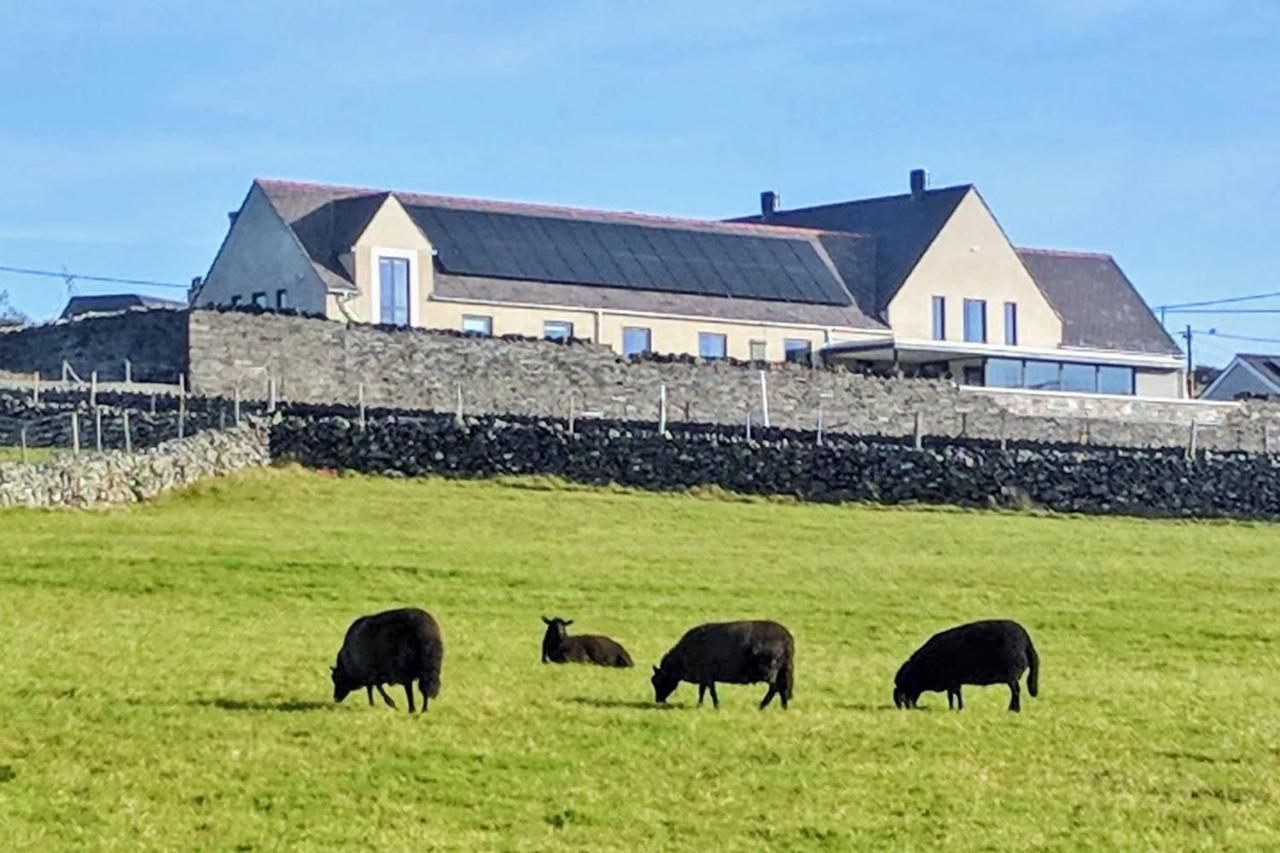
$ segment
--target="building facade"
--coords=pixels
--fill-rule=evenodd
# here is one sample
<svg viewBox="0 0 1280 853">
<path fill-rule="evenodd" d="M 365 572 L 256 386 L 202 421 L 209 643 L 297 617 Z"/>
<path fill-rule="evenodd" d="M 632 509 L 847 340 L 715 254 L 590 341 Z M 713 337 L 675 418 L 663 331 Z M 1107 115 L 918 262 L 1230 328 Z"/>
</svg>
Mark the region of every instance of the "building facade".
<svg viewBox="0 0 1280 853">
<path fill-rule="evenodd" d="M 761 213 L 732 221 L 696 220 L 262 180 L 253 182 L 206 277 L 191 297 L 197 306 L 255 304 L 268 309 L 293 309 L 348 321 L 452 329 L 479 334 L 585 338 L 608 345 L 623 355 L 656 352 L 763 361 L 816 359 L 852 363 L 865 369 L 951 376 L 966 384 L 1154 397 L 1182 397 L 1185 382 L 1179 350 L 1110 256 L 1012 247 L 974 186 L 925 189 L 923 173 L 916 171 L 907 194 L 781 211 L 774 193 L 761 194 Z"/>
</svg>

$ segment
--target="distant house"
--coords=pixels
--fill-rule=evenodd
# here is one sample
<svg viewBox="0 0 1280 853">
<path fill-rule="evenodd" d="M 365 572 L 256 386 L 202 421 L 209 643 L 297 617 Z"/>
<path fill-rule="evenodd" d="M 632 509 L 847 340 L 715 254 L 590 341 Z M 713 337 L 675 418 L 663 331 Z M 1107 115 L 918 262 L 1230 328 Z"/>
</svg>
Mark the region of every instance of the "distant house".
<svg viewBox="0 0 1280 853">
<path fill-rule="evenodd" d="M 102 295 L 72 296 L 61 314 L 59 319 L 69 319 L 88 314 L 115 313 L 135 309 L 185 309 L 188 303 L 137 294 L 106 294 Z"/>
<path fill-rule="evenodd" d="M 1280 355 L 1238 354 L 1201 396 L 1203 400 L 1233 400 L 1242 395 L 1268 396 L 1280 395 Z"/>
<path fill-rule="evenodd" d="M 869 370 L 955 377 L 968 385 L 1177 398 L 1186 392 L 1180 351 L 1111 256 L 1013 247 L 973 185 L 926 189 L 924 172 L 916 170 L 905 194 L 782 211 L 775 193 L 762 193 L 760 214 L 724 222 L 265 180 L 253 182 L 207 275 L 192 296 L 196 306 L 245 304 L 294 309 L 349 321 L 598 341 L 626 356 L 649 351 L 762 361 L 817 359 L 855 364 Z"/>
</svg>

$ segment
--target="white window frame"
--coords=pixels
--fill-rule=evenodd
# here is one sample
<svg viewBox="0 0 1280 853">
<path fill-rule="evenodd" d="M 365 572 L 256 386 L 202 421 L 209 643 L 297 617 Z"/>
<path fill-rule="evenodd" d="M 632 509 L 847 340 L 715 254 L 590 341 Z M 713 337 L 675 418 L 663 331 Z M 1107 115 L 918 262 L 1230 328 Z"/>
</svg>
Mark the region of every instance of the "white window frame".
<svg viewBox="0 0 1280 853">
<path fill-rule="evenodd" d="M 751 339 L 748 345 L 748 356 L 751 361 L 766 362 L 768 357 L 768 345 L 766 340 L 762 339 Z M 757 358 L 755 352 L 757 345 L 761 351 L 761 355 Z"/>
<path fill-rule="evenodd" d="M 653 352 L 652 335 L 652 328 L 644 326 L 624 326 L 622 332 L 621 349 L 624 356 L 629 357 L 635 357 Z M 626 353 L 626 337 L 628 331 L 644 332 L 646 339 L 646 348 L 640 352 L 632 353 Z"/>
<path fill-rule="evenodd" d="M 575 327 L 573 322 L 568 320 L 549 319 L 543 321 L 543 338 L 548 340 L 565 341 L 572 340 L 575 335 Z M 548 328 L 552 325 L 562 326 L 567 328 L 567 336 L 563 338 L 562 337 L 549 335 Z"/>
<path fill-rule="evenodd" d="M 397 259 L 404 259 L 408 261 L 409 296 L 408 315 L 408 325 L 412 327 L 421 325 L 419 302 L 419 268 L 417 251 L 378 247 L 372 247 L 370 257 L 370 314 L 368 322 L 372 324 L 382 323 L 380 314 L 381 302 L 380 260 L 384 258 Z"/>
<path fill-rule="evenodd" d="M 727 334 L 718 332 L 706 331 L 698 331 L 698 357 L 707 360 L 712 360 L 716 361 L 721 360 L 728 359 L 729 355 L 729 343 Z M 723 344 L 723 351 L 721 356 L 704 356 L 702 350 L 702 340 L 703 336 L 718 338 Z"/>
<path fill-rule="evenodd" d="M 462 314 L 460 321 L 460 329 L 464 334 L 481 335 L 493 337 L 494 333 L 493 324 L 493 316 L 482 314 Z M 478 332 L 465 329 L 466 321 L 470 318 L 483 319 L 487 321 L 488 327 L 488 332 Z"/>
</svg>

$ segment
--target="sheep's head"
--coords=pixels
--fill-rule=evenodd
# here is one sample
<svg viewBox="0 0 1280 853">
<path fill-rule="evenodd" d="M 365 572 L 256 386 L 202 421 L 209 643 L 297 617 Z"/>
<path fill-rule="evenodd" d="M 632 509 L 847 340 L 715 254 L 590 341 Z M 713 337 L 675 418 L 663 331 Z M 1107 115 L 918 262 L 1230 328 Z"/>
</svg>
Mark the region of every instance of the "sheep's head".
<svg viewBox="0 0 1280 853">
<path fill-rule="evenodd" d="M 655 702 L 662 704 L 673 693 L 679 683 L 679 678 L 654 665 L 651 680 L 655 695 Z"/>
<path fill-rule="evenodd" d="M 331 670 L 331 676 L 334 690 L 333 694 L 335 703 L 341 703 L 352 690 L 356 689 L 357 685 L 353 684 L 349 679 L 339 665 L 335 665 Z"/>
<path fill-rule="evenodd" d="M 897 708 L 915 708 L 922 690 L 914 676 L 914 669 L 908 660 L 898 671 L 895 677 L 895 684 L 893 694 L 894 703 Z"/>
<path fill-rule="evenodd" d="M 573 620 L 567 620 L 556 617 L 550 618 L 543 616 L 542 620 L 547 626 L 547 638 L 559 641 L 564 640 L 567 635 L 567 627 L 573 623 Z"/>
</svg>

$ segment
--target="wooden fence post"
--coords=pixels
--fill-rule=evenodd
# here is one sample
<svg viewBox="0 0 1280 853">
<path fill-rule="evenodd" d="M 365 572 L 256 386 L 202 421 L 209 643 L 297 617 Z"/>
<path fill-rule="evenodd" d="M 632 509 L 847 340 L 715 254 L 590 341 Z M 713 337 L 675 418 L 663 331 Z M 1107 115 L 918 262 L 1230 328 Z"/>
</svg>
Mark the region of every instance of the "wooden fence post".
<svg viewBox="0 0 1280 853">
<path fill-rule="evenodd" d="M 923 417 L 922 413 L 917 411 L 914 415 L 913 440 L 914 449 L 918 450 L 922 450 L 923 424 Z"/>
<path fill-rule="evenodd" d="M 132 385 L 132 377 L 131 362 L 127 357 L 124 361 L 124 383 L 128 386 Z"/>
<path fill-rule="evenodd" d="M 366 429 L 366 409 L 363 383 L 358 383 L 357 390 L 358 406 L 359 428 L 362 432 Z"/>
<path fill-rule="evenodd" d="M 27 425 L 24 423 L 20 428 L 21 461 L 25 464 L 28 460 L 27 451 Z"/>
<path fill-rule="evenodd" d="M 71 414 L 72 444 L 73 454 L 78 457 L 80 452 L 79 420 L 77 411 L 72 410 Z"/>
<path fill-rule="evenodd" d="M 95 443 L 97 452 L 101 453 L 103 449 L 102 426 L 102 420 L 101 407 L 95 405 L 94 409 L 95 427 Z"/>
<path fill-rule="evenodd" d="M 763 427 L 768 428 L 770 425 L 770 421 L 768 401 L 768 393 L 766 372 L 762 368 L 759 372 Z"/>
<path fill-rule="evenodd" d="M 90 384 L 90 406 L 96 406 L 96 398 L 98 381 L 97 380 L 97 371 L 91 371 Z"/>
<path fill-rule="evenodd" d="M 664 382 L 659 389 L 659 434 L 666 434 L 667 416 L 667 390 Z"/>
<path fill-rule="evenodd" d="M 234 425 L 238 427 L 241 422 L 241 399 L 239 386 L 234 387 L 233 404 Z"/>
<path fill-rule="evenodd" d="M 128 454 L 132 452 L 132 445 L 129 412 L 126 408 L 122 413 L 125 450 Z"/>
</svg>

